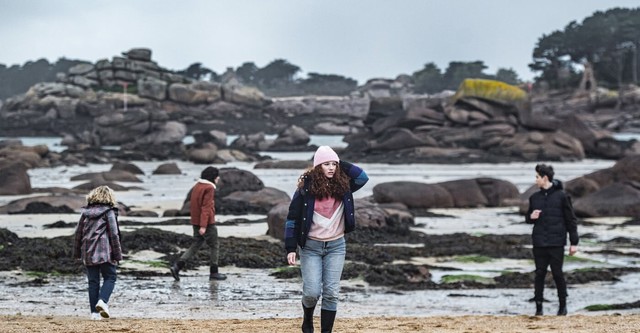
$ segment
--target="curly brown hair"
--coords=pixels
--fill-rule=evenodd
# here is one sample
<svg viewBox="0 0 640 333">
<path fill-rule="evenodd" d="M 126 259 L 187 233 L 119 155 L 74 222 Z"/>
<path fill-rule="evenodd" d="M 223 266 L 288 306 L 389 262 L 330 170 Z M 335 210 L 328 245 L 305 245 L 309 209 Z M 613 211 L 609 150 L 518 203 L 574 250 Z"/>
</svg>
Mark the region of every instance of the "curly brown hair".
<svg viewBox="0 0 640 333">
<path fill-rule="evenodd" d="M 321 165 L 315 167 L 308 170 L 301 175 L 298 180 L 298 188 L 302 189 L 304 185 L 304 178 L 310 178 L 310 185 L 309 192 L 317 198 L 329 198 L 327 197 L 341 198 L 347 191 L 348 193 L 350 187 L 349 182 L 349 177 L 340 169 L 339 164 L 332 178 L 325 177 Z"/>
</svg>

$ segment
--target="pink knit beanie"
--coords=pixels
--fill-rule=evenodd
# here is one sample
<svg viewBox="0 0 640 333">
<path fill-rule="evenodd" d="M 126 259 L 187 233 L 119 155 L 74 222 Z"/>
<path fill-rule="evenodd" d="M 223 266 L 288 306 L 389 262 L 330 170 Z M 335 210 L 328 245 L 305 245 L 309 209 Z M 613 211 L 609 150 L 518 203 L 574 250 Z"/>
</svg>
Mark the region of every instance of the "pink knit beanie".
<svg viewBox="0 0 640 333">
<path fill-rule="evenodd" d="M 315 167 L 326 162 L 333 161 L 339 162 L 339 158 L 337 154 L 331 147 L 327 146 L 320 146 L 315 153 L 314 158 L 313 164 L 314 166 Z"/>
</svg>

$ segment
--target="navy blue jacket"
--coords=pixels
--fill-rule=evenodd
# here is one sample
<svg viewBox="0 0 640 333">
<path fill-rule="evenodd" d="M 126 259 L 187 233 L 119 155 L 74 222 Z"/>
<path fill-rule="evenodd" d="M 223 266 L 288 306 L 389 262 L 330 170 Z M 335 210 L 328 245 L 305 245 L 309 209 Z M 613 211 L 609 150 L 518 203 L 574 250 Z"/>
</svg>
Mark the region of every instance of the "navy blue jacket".
<svg viewBox="0 0 640 333">
<path fill-rule="evenodd" d="M 534 225 L 532 235 L 532 242 L 534 247 L 548 247 L 565 246 L 568 232 L 571 245 L 577 245 L 579 241 L 577 229 L 577 219 L 574 213 L 570 199 L 563 190 L 563 186 L 561 182 L 557 180 L 553 180 L 552 185 L 549 189 L 543 189 L 531 195 L 529 199 L 529 209 L 526 215 L 526 222 Z M 534 210 L 542 210 L 538 219 L 533 220 L 529 217 Z"/>
<path fill-rule="evenodd" d="M 313 219 L 315 201 L 316 197 L 309 193 L 310 179 L 305 178 L 303 187 L 296 190 L 290 203 L 289 210 L 285 224 L 285 248 L 288 253 L 296 251 L 297 246 L 304 248 Z M 355 192 L 365 185 L 369 179 L 366 173 L 360 168 L 350 163 L 340 160 L 339 164 L 341 172 L 344 172 L 350 179 L 350 190 L 345 193 L 342 199 L 344 206 L 344 211 L 345 233 L 349 233 L 355 229 L 355 211 L 352 192 Z"/>
</svg>

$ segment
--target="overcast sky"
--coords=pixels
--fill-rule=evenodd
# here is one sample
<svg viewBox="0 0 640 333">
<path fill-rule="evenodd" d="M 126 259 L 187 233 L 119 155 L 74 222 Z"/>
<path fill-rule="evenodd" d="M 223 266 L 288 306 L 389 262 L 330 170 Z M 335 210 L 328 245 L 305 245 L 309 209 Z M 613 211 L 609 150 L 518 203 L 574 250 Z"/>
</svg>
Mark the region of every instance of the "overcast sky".
<svg viewBox="0 0 640 333">
<path fill-rule="evenodd" d="M 535 43 L 544 34 L 563 28 L 572 20 L 580 22 L 595 11 L 619 7 L 632 8 L 640 6 L 638 0 L 545 0 L 529 1 L 507 0 L 400 0 L 369 0 L 365 1 L 333 0 L 125 0 L 108 1 L 87 0 L 0 0 L 0 63 L 8 66 L 42 58 L 54 62 L 61 57 L 92 61 L 113 57 L 133 47 L 146 47 L 153 50 L 152 58 L 163 67 L 178 71 L 197 61 L 219 73 L 248 61 L 262 67 L 275 59 L 285 59 L 303 69 L 303 75 L 310 72 L 344 75 L 358 80 L 360 84 L 373 77 L 395 78 L 400 73 L 410 74 L 432 61 L 444 70 L 450 61 L 469 61 L 482 60 L 489 68 L 484 72 L 493 74 L 499 68 L 512 68 L 524 79 L 530 79 L 535 75 L 527 69 Z"/>
</svg>

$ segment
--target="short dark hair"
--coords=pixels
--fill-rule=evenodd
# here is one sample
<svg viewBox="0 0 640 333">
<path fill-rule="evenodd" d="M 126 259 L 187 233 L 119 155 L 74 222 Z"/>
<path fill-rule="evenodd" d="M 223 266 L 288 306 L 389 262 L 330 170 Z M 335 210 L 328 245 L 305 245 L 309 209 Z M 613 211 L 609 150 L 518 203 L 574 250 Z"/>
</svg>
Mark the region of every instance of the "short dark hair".
<svg viewBox="0 0 640 333">
<path fill-rule="evenodd" d="M 547 177 L 549 181 L 553 181 L 554 173 L 553 167 L 551 165 L 541 164 L 537 164 L 535 168 L 536 173 L 542 177 L 547 176 Z"/>
<path fill-rule="evenodd" d="M 217 168 L 210 166 L 203 170 L 201 174 L 201 178 L 207 180 L 211 182 L 214 182 L 216 178 L 217 178 L 219 174 L 219 170 Z"/>
</svg>

